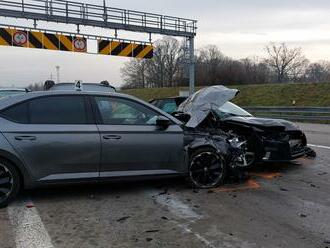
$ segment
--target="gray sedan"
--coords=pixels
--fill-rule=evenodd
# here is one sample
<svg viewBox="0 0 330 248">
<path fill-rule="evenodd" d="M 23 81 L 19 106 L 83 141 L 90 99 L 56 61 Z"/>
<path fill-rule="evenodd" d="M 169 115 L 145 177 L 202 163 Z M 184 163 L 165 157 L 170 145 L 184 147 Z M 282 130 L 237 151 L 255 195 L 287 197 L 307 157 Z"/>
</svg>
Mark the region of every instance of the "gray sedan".
<svg viewBox="0 0 330 248">
<path fill-rule="evenodd" d="M 151 105 L 132 97 L 114 93 L 97 93 L 77 91 L 50 91 L 33 93 L 0 99 L 0 206 L 6 206 L 17 194 L 21 188 L 33 188 L 49 184 L 78 183 L 88 181 L 100 181 L 127 178 L 146 177 L 179 176 L 190 175 L 191 182 L 198 187 L 213 187 L 223 182 L 229 167 L 240 162 L 232 159 L 240 156 L 236 152 L 232 152 L 232 148 L 225 135 L 212 136 L 191 131 L 187 132 L 181 122 L 170 115 Z"/>
</svg>

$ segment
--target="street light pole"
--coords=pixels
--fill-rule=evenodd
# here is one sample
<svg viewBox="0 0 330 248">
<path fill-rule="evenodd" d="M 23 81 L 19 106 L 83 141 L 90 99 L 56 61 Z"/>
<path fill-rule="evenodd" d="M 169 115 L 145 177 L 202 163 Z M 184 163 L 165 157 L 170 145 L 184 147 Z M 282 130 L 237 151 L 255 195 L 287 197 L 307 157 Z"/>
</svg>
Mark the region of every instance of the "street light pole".
<svg viewBox="0 0 330 248">
<path fill-rule="evenodd" d="M 60 66 L 56 66 L 57 78 L 57 84 L 60 83 Z"/>
</svg>

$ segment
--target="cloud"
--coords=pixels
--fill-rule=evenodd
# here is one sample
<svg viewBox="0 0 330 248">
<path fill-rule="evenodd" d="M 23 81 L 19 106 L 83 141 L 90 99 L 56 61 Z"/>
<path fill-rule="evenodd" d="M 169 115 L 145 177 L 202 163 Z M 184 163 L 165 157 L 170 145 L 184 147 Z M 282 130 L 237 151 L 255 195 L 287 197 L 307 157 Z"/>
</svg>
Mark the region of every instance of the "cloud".
<svg viewBox="0 0 330 248">
<path fill-rule="evenodd" d="M 279 0 L 275 1 L 265 0 L 208 0 L 203 2 L 194 0 L 173 0 L 159 1 L 141 0 L 137 1 L 129 0 L 106 0 L 109 6 L 157 13 L 194 19 L 198 19 L 198 35 L 196 41 L 196 48 L 209 44 L 218 45 L 224 54 L 240 58 L 257 55 L 264 56 L 264 47 L 270 42 L 285 42 L 293 46 L 301 46 L 308 57 L 312 60 L 330 59 L 330 24 L 329 20 L 330 10 L 330 0 Z M 107 80 L 118 86 L 121 82 L 120 67 L 129 59 L 108 56 L 84 55 L 59 52 L 32 50 L 19 48 L 0 47 L 0 55 L 3 61 L 7 62 L 0 64 L 0 85 L 7 86 L 13 85 L 22 86 L 35 82 L 42 82 L 50 77 L 51 72 L 55 76 L 55 65 L 61 65 L 61 78 L 65 81 L 72 81 L 80 79 L 86 82 L 98 82 L 102 80 Z M 119 35 L 125 38 L 148 40 L 148 34 L 138 34 L 119 31 Z M 113 35 L 114 32 L 95 29 L 85 29 L 85 31 L 99 33 L 105 35 Z M 90 4 L 101 4 L 101 0 L 88 0 Z M 39 26 L 55 28 L 57 26 L 47 23 Z M 14 21 L 18 25 L 26 24 L 26 20 Z M 9 21 L 0 17 L 0 22 Z M 74 26 L 69 29 L 74 32 Z M 154 40 L 160 36 L 153 36 Z M 80 0 L 73 0 L 80 3 Z"/>
</svg>

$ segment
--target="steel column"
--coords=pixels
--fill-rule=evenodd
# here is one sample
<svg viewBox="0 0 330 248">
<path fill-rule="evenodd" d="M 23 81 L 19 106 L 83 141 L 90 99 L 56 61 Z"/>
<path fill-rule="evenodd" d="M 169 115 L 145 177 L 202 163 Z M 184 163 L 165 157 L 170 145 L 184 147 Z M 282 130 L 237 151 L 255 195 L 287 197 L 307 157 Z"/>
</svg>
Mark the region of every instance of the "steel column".
<svg viewBox="0 0 330 248">
<path fill-rule="evenodd" d="M 189 54 L 190 58 L 189 65 L 189 92 L 191 96 L 195 91 L 195 61 L 194 44 L 194 37 L 190 37 L 189 40 Z"/>
</svg>

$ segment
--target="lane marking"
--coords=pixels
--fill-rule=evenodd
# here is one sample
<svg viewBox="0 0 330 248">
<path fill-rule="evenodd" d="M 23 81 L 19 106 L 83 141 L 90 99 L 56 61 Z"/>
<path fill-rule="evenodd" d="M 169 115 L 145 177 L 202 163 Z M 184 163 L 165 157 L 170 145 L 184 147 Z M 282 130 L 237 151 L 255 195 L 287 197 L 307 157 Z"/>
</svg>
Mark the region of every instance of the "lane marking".
<svg viewBox="0 0 330 248">
<path fill-rule="evenodd" d="M 212 245 L 212 243 L 198 233 L 193 231 L 185 225 L 177 223 L 176 221 L 173 221 L 177 226 L 184 230 L 184 232 L 191 234 L 192 234 L 199 240 L 207 246 L 205 247 L 212 248 L 216 248 L 216 246 Z"/>
<path fill-rule="evenodd" d="M 10 222 L 13 228 L 15 238 L 16 248 L 54 248 L 49 235 L 44 225 L 36 208 L 31 206 L 34 204 L 28 199 L 23 200 L 19 200 L 14 202 L 8 206 L 7 210 Z"/>
<path fill-rule="evenodd" d="M 329 149 L 330 151 L 330 147 L 321 145 L 309 144 L 307 145 L 309 146 L 319 148 L 325 149 Z"/>
<path fill-rule="evenodd" d="M 183 219 L 189 219 L 192 223 L 196 220 L 201 219 L 203 216 L 197 213 L 187 205 L 185 204 L 174 196 L 172 195 L 169 196 L 165 194 L 166 195 L 154 195 L 154 199 L 157 203 L 166 207 L 167 207 L 170 212 L 175 215 Z"/>
<path fill-rule="evenodd" d="M 181 223 L 176 220 L 169 220 L 174 224 L 185 232 L 191 234 L 200 241 L 205 244 L 205 247 L 210 248 L 222 247 L 225 248 L 233 248 L 237 247 L 246 248 L 255 248 L 256 245 L 229 235 L 217 230 L 217 236 L 216 240 L 210 240 L 206 238 L 198 232 L 192 230 L 189 225 L 194 223 L 199 220 L 200 220 L 206 217 L 196 212 L 191 208 L 175 196 L 173 194 L 169 195 L 165 194 L 163 195 L 159 195 L 154 190 L 151 194 L 154 201 L 159 204 L 165 207 L 174 215 L 185 221 L 185 223 Z M 221 243 L 221 245 L 215 245 L 215 243 Z"/>
</svg>

